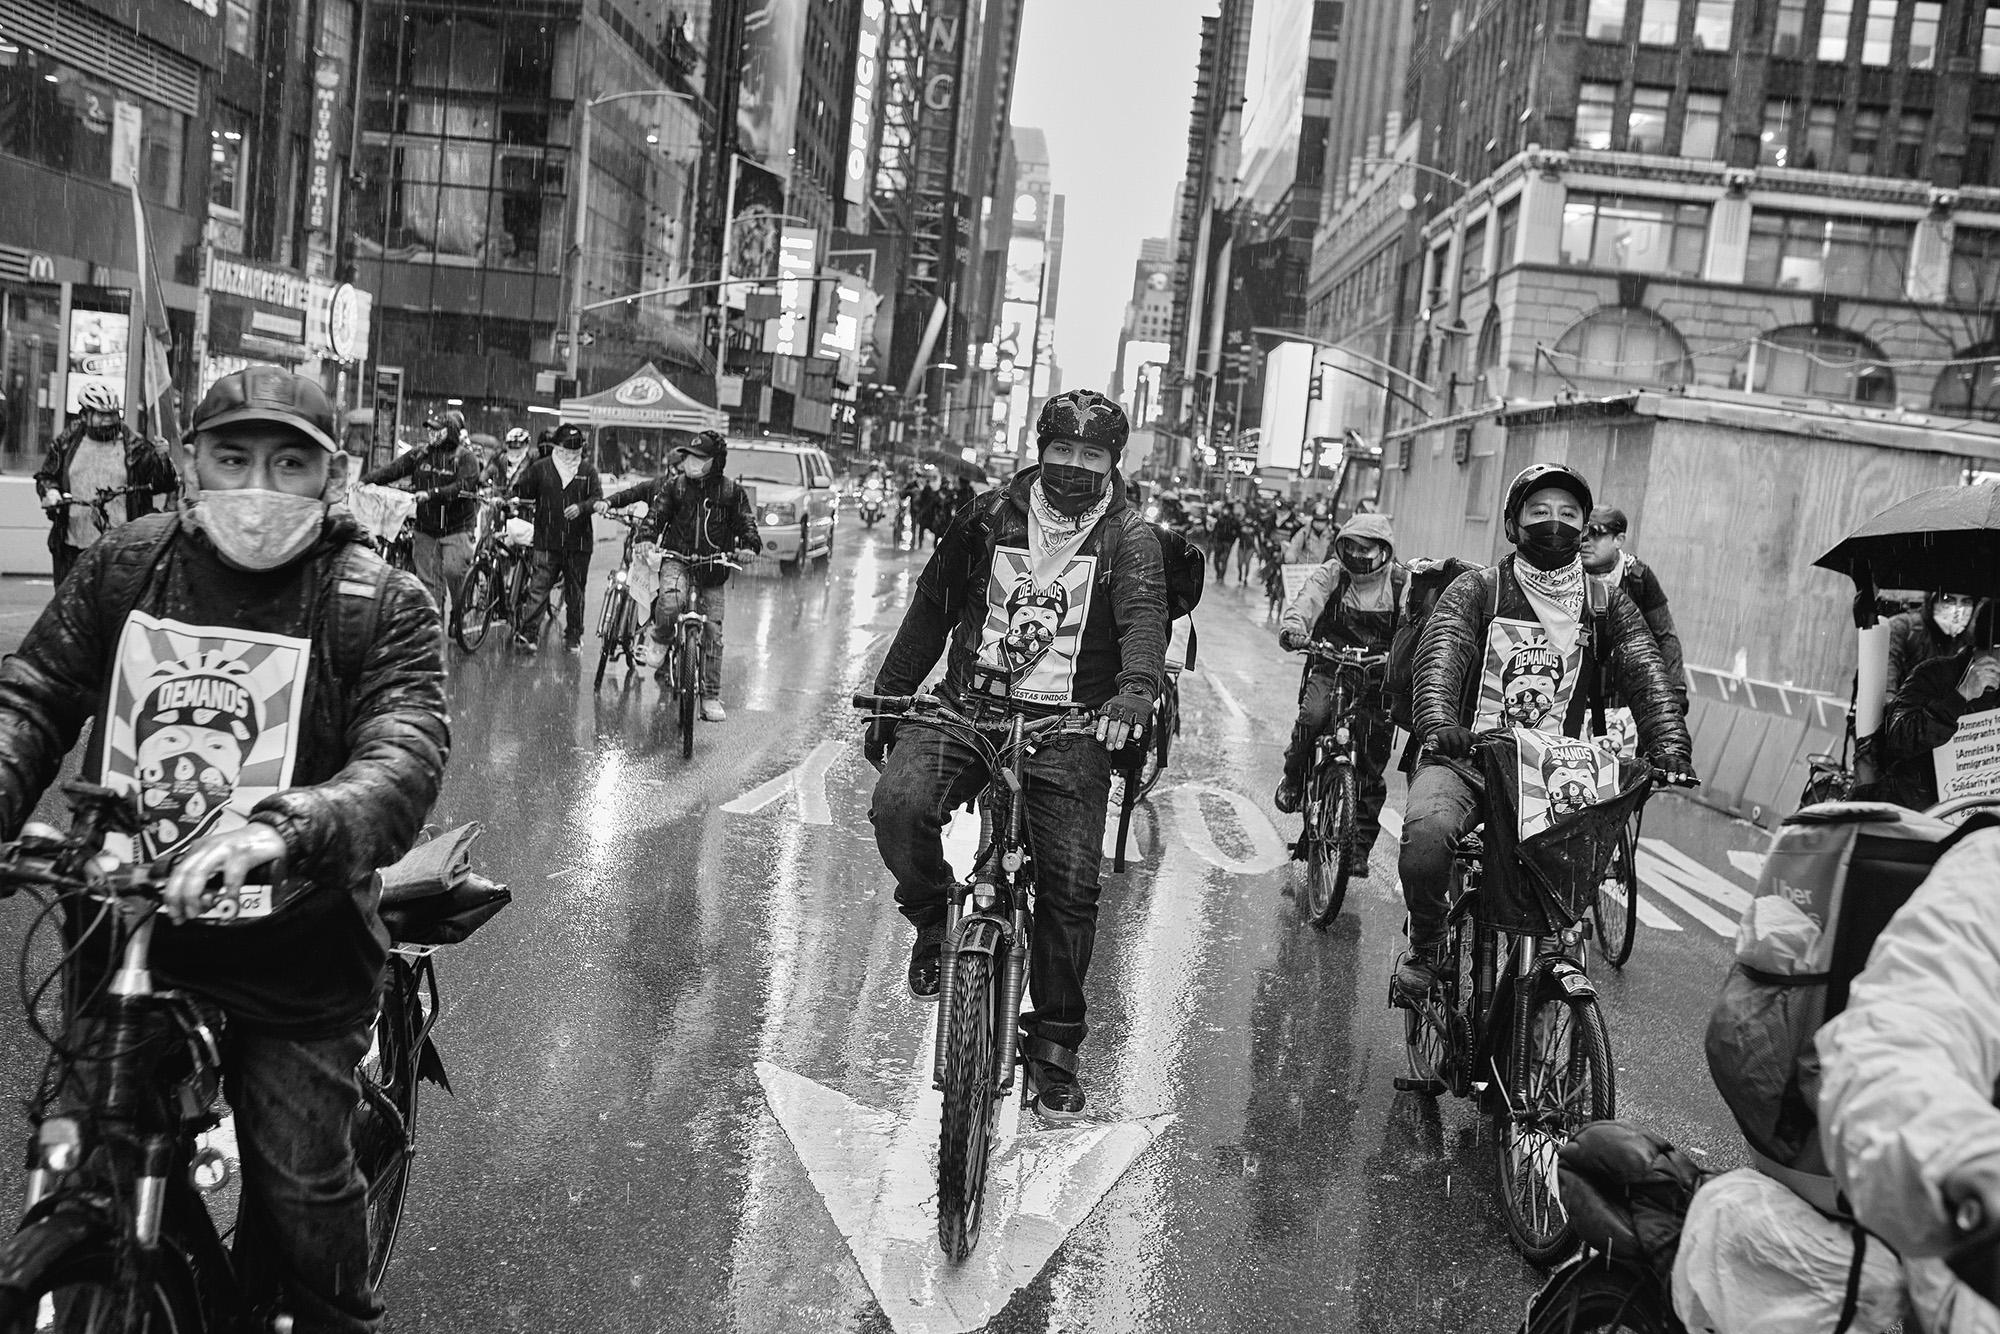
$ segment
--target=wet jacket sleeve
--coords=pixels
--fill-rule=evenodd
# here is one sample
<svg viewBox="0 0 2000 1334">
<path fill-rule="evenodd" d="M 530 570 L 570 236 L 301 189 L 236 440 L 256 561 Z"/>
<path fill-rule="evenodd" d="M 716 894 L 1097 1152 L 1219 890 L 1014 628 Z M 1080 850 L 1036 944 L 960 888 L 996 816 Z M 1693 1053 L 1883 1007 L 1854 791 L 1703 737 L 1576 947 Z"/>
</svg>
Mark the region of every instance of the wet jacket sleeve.
<svg viewBox="0 0 2000 1334">
<path fill-rule="evenodd" d="M 975 572 L 971 517 L 980 511 L 975 505 L 953 522 L 938 541 L 918 581 L 916 592 L 875 680 L 876 693 L 902 696 L 913 693 L 936 665 L 963 610 Z"/>
<path fill-rule="evenodd" d="M 1680 703 L 1683 713 L 1687 711 L 1688 694 L 1683 649 L 1676 630 L 1667 598 L 1657 576 L 1650 566 L 1641 565 L 1634 600 L 1642 614 L 1656 642 L 1670 686 Z"/>
<path fill-rule="evenodd" d="M 541 470 L 538 459 L 521 470 L 509 493 L 512 498 L 532 502 L 538 499 L 540 491 L 540 478 Z"/>
<path fill-rule="evenodd" d="M 385 583 L 375 642 L 369 647 L 348 716 L 345 765 L 327 781 L 275 794 L 256 805 L 251 818 L 274 827 L 285 840 L 291 871 L 324 886 L 350 886 L 401 857 L 413 844 L 437 796 L 450 745 L 448 714 L 443 688 L 442 647 L 436 611 L 412 575 L 398 571 Z"/>
<path fill-rule="evenodd" d="M 654 502 L 659 485 L 657 480 L 649 479 L 603 497 L 609 508 L 620 508 L 642 501 Z"/>
<path fill-rule="evenodd" d="M 62 490 L 62 475 L 66 465 L 69 448 L 67 433 L 52 442 L 48 452 L 33 476 L 39 498 L 51 494 L 60 494 Z"/>
<path fill-rule="evenodd" d="M 737 549 L 761 550 L 763 545 L 747 490 L 739 484 L 735 488 L 735 500 L 732 510 L 730 528 L 734 545 Z"/>
<path fill-rule="evenodd" d="M 403 479 L 411 475 L 421 463 L 425 447 L 419 446 L 408 450 L 387 464 L 367 474 L 361 479 L 363 484 L 376 485 L 387 485 Z"/>
<path fill-rule="evenodd" d="M 1165 654 L 1171 631 L 1167 614 L 1165 569 L 1158 540 L 1149 526 L 1135 519 L 1126 525 L 1112 567 L 1112 610 L 1118 634 L 1120 654 L 1119 693 L 1139 696 L 1151 701 L 1158 697 L 1165 672 Z"/>
<path fill-rule="evenodd" d="M 1280 634 L 1289 632 L 1301 638 L 1309 636 L 1339 584 L 1339 569 L 1333 562 L 1320 565 L 1309 574 L 1297 600 L 1287 603 L 1281 622 Z"/>
<path fill-rule="evenodd" d="M 1463 573 L 1441 594 L 1425 624 L 1412 667 L 1414 738 L 1419 741 L 1441 727 L 1470 725 L 1472 719 L 1466 710 L 1467 685 L 1476 669 L 1485 633 L 1489 578 L 1498 578 L 1497 569 Z"/>
<path fill-rule="evenodd" d="M 1948 658 L 1934 659 L 1919 665 L 1905 678 L 1886 711 L 1879 743 L 1887 757 L 1898 759 L 1918 758 L 1934 751 L 1953 736 L 1963 713 L 1973 711 L 1957 689 L 1970 657 L 1962 654 Z"/>
<path fill-rule="evenodd" d="M 1949 1179 L 1965 1176 L 1983 1183 L 1986 1199 L 2000 1198 L 2000 1111 L 1992 1105 L 2000 1066 L 2000 894 L 2000 830 L 1974 834 L 1946 855 L 1876 940 L 1866 967 L 1853 983 L 1848 1007 L 1815 1035 L 1823 1069 L 1818 1108 L 1829 1165 L 1860 1222 L 1906 1256 L 1937 1256 L 1946 1249 L 1950 1235 L 1940 1187 Z"/>
<path fill-rule="evenodd" d="M 1649 756 L 1671 755 L 1684 761 L 1690 757 L 1692 749 L 1681 700 L 1672 688 L 1657 644 L 1642 613 L 1622 588 L 1613 588 L 1604 614 L 1612 642 L 1612 664 L 1619 693 L 1632 709 L 1644 750 Z"/>
<path fill-rule="evenodd" d="M 104 629 L 97 614 L 104 601 L 100 594 L 115 542 L 97 542 L 79 557 L 77 568 L 44 609 L 15 653 L 0 661 L 0 837 L 15 838 L 101 700 L 105 662 Z"/>
</svg>

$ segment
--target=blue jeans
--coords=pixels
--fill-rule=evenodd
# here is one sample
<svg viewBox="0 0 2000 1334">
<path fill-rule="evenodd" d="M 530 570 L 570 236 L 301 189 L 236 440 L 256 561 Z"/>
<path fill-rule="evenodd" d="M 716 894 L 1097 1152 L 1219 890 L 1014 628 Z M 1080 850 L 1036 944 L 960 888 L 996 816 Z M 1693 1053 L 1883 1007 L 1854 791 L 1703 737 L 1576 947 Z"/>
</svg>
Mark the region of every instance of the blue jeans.
<svg viewBox="0 0 2000 1334">
<path fill-rule="evenodd" d="M 225 1089 L 234 1114 L 242 1168 L 242 1198 L 234 1246 L 235 1261 L 247 1302 L 291 1314 L 298 1334 L 372 1334 L 383 1315 L 369 1281 L 366 1185 L 354 1160 L 350 1137 L 359 1091 L 355 1068 L 369 1048 L 367 1025 L 332 1038 L 303 1040 L 262 1035 L 233 1024 L 224 1031 Z"/>
<path fill-rule="evenodd" d="M 1419 768 L 1409 787 L 1399 862 L 1412 946 L 1430 948 L 1444 939 L 1454 842 L 1482 818 L 1481 796 L 1454 770 L 1438 763 Z"/>
<path fill-rule="evenodd" d="M 1035 874 L 1037 899 L 1030 953 L 1030 989 L 1035 1009 L 1022 1020 L 1028 1031 L 1074 1052 L 1086 1036 L 1084 983 L 1093 949 L 1100 887 L 1099 873 L 1111 774 L 1111 756 L 1094 738 L 1067 734 L 1042 743 L 1024 764 L 1024 821 Z M 981 757 L 966 744 L 935 729 L 904 724 L 874 790 L 871 814 L 880 854 L 896 881 L 895 900 L 906 918 L 919 929 L 943 923 L 954 876 L 943 855 L 942 830 L 952 810 L 975 797 L 990 779 Z"/>
</svg>

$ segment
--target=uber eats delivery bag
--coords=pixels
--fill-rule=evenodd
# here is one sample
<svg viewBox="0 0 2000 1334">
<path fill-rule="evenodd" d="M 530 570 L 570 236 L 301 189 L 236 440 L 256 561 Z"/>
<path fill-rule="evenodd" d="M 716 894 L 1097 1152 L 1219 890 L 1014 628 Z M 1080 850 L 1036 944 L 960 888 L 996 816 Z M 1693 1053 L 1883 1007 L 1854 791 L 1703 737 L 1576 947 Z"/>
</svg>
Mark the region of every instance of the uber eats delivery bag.
<svg viewBox="0 0 2000 1334">
<path fill-rule="evenodd" d="M 1734 959 L 1706 1028 L 1705 1049 L 1711 1076 L 1746 1138 L 1754 1165 L 1827 1214 L 1845 1218 L 1848 1210 L 1830 1175 L 1818 1134 L 1816 1107 L 1821 1073 L 1814 1036 L 1821 1025 L 1845 1009 L 1851 983 L 1864 966 L 1875 939 L 1963 830 L 1896 805 L 1832 801 L 1804 808 L 1785 819 L 1772 839 L 1756 893 L 1738 925 Z"/>
</svg>

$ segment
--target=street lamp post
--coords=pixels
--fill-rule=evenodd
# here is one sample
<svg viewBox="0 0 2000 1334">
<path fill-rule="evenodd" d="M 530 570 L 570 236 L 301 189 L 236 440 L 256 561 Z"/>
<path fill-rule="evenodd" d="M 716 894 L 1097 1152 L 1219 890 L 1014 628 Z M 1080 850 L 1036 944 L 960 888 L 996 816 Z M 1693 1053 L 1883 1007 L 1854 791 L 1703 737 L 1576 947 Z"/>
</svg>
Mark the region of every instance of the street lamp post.
<svg viewBox="0 0 2000 1334">
<path fill-rule="evenodd" d="M 597 107 L 616 101 L 638 98 L 675 98 L 693 103 L 699 101 L 693 94 L 672 89 L 658 88 L 608 93 L 582 103 L 578 140 L 573 244 L 574 256 L 567 355 L 567 374 L 574 388 L 581 391 L 578 382 L 584 288 L 583 270 L 586 242 L 589 187 L 591 172 L 592 113 Z"/>
</svg>

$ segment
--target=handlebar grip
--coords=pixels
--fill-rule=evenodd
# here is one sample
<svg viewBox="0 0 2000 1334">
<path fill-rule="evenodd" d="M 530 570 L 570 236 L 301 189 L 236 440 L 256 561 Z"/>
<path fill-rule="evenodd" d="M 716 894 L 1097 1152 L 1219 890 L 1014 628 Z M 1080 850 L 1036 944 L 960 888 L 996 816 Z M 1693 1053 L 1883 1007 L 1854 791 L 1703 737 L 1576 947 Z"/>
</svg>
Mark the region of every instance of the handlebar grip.
<svg viewBox="0 0 2000 1334">
<path fill-rule="evenodd" d="M 908 712 L 913 702 L 914 696 L 886 696 L 857 693 L 852 698 L 853 708 L 869 712 L 889 714 L 902 714 Z"/>
</svg>

